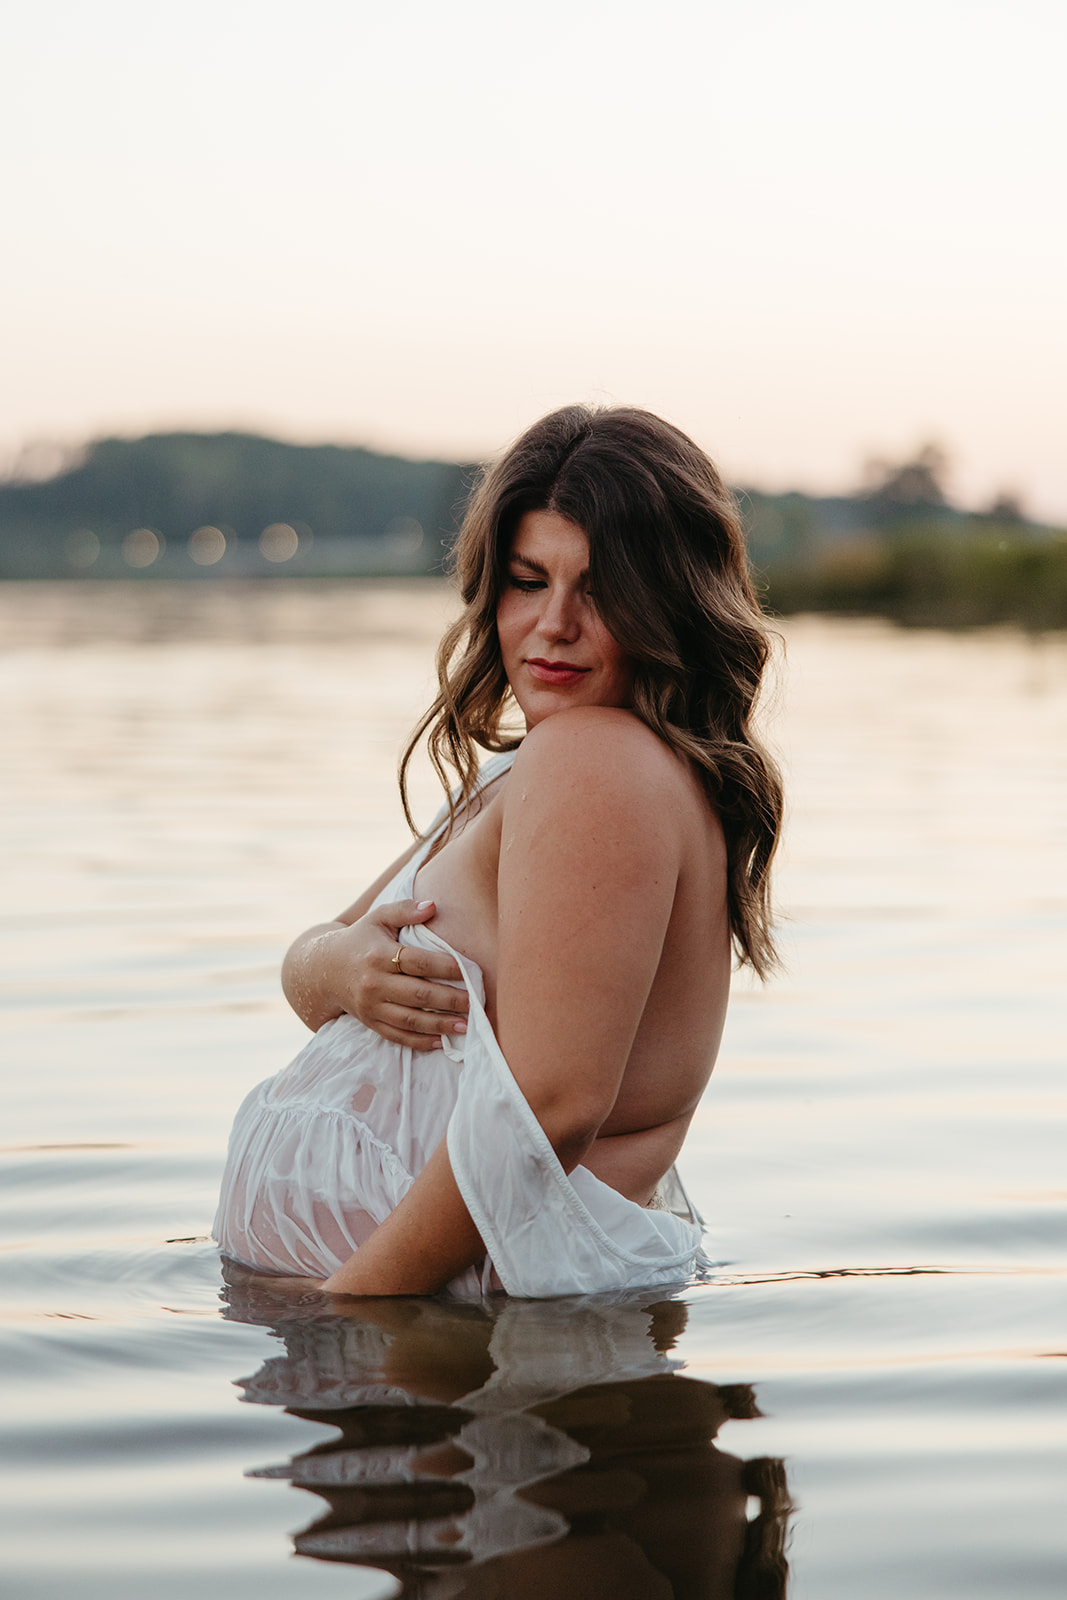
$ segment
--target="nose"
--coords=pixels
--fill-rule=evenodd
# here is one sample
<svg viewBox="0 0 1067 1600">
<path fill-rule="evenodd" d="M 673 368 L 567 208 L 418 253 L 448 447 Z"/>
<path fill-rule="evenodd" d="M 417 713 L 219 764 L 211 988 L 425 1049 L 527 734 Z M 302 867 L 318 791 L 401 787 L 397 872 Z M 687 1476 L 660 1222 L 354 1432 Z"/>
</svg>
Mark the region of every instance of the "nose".
<svg viewBox="0 0 1067 1600">
<path fill-rule="evenodd" d="M 553 642 L 575 642 L 580 631 L 580 601 L 564 584 L 553 584 L 543 591 L 544 597 L 537 628 L 544 638 Z"/>
</svg>

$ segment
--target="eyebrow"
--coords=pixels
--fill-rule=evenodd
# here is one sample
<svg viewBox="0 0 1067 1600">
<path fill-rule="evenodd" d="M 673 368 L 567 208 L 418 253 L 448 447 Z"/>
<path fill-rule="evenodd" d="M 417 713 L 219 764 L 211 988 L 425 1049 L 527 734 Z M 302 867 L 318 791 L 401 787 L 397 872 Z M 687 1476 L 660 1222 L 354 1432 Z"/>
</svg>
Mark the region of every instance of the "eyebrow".
<svg viewBox="0 0 1067 1600">
<path fill-rule="evenodd" d="M 546 579 L 550 576 L 547 569 L 540 563 L 533 559 L 518 552 L 513 552 L 508 560 L 511 565 L 518 564 Z M 589 577 L 588 569 L 584 569 L 579 575 L 580 581 Z"/>
</svg>

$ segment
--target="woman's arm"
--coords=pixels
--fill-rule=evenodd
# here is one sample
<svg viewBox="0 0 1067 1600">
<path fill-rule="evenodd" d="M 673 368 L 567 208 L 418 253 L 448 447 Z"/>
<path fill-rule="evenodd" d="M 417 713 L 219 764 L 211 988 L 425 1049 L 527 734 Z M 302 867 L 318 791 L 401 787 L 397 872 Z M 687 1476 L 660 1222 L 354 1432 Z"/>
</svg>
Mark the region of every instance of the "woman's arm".
<svg viewBox="0 0 1067 1600">
<path fill-rule="evenodd" d="M 436 912 L 433 902 L 399 901 L 370 910 L 376 898 L 418 849 L 418 840 L 334 921 L 314 926 L 296 937 L 282 963 L 282 988 L 292 1008 L 312 1031 L 348 1012 L 388 1040 L 425 1052 L 439 1047 L 441 1033 L 463 1033 L 468 1002 L 465 989 L 450 986 L 448 980 L 462 980 L 458 965 L 446 954 L 406 948 L 400 972 L 394 964 L 400 927 L 430 921 Z"/>
<path fill-rule="evenodd" d="M 336 1294 L 361 1296 L 433 1294 L 485 1256 L 485 1246 L 476 1229 L 453 1177 L 445 1140 L 442 1140 L 405 1197 L 353 1256 L 321 1286 Z"/>
<path fill-rule="evenodd" d="M 568 1172 L 582 1160 L 615 1102 L 660 961 L 685 853 L 678 759 L 631 712 L 609 708 L 586 708 L 557 713 L 536 727 L 526 741 L 531 759 L 520 784 L 518 760 L 505 803 L 500 853 L 497 1039 L 513 1073 Z"/>
<path fill-rule="evenodd" d="M 504 799 L 499 872 L 498 1040 L 516 1080 L 568 1172 L 578 1165 L 613 1106 L 662 952 L 682 862 L 682 830 L 677 820 L 677 767 L 663 745 L 629 713 L 602 708 L 561 712 L 538 725 L 520 749 Z M 443 1141 L 402 1202 L 361 1248 L 325 1285 L 334 1292 L 365 1295 L 434 1293 L 484 1254 L 484 1247 L 458 1191 Z"/>
</svg>

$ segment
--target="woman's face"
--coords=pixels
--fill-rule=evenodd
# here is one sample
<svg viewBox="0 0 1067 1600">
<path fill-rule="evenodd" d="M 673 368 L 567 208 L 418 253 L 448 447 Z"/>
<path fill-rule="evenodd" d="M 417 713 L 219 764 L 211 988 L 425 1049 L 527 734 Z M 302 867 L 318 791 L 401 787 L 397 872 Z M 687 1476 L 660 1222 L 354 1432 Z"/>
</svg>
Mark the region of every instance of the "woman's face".
<svg viewBox="0 0 1067 1600">
<path fill-rule="evenodd" d="M 554 712 L 575 705 L 629 706 L 632 686 L 632 662 L 599 618 L 589 586 L 589 547 L 585 533 L 576 524 L 551 511 L 530 511 L 521 518 L 512 543 L 505 586 L 497 607 L 497 630 L 503 662 L 511 688 L 529 729 Z"/>
</svg>

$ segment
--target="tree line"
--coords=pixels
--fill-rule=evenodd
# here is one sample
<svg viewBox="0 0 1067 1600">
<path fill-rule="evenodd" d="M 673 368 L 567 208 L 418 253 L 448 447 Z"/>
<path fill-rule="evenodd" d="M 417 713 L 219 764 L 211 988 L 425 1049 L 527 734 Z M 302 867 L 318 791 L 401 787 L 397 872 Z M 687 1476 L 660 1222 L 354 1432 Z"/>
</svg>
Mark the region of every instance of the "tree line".
<svg viewBox="0 0 1067 1600">
<path fill-rule="evenodd" d="M 949 463 L 944 451 L 930 442 L 903 460 L 868 462 L 865 484 L 852 496 L 820 500 L 796 494 L 767 496 L 754 489 L 741 494 L 749 529 L 751 559 L 767 610 L 785 615 L 806 611 L 885 616 L 904 624 L 957 627 L 1010 623 L 1033 629 L 1067 628 L 1067 532 L 1028 520 L 1017 495 L 1003 490 L 982 511 L 967 511 L 952 504 L 945 484 Z"/>
<path fill-rule="evenodd" d="M 292 444 L 251 434 L 174 432 L 129 439 L 101 439 L 46 475 L 16 474 L 0 484 L 0 578 L 175 578 L 429 574 L 442 571 L 476 473 L 474 465 L 436 460 L 414 460 L 353 446 Z M 785 615 L 806 610 L 889 616 L 903 623 L 960 626 L 1007 621 L 1038 628 L 1067 627 L 1067 534 L 1027 519 L 1016 496 L 1003 492 L 981 513 L 953 506 L 946 485 L 949 463 L 943 450 L 930 442 L 902 460 L 868 462 L 864 481 L 852 496 L 770 495 L 754 487 L 739 491 L 754 572 L 768 611 Z"/>
<path fill-rule="evenodd" d="M 118 574 L 198 577 L 210 567 L 215 574 L 268 575 L 276 568 L 303 574 L 338 571 L 346 547 L 358 571 L 376 562 L 385 570 L 439 571 L 467 496 L 474 469 L 461 463 L 410 459 L 356 447 L 298 445 L 244 433 L 159 433 L 136 439 L 105 438 L 88 446 L 80 459 L 41 481 L 8 481 L 0 485 L 0 577 L 113 576 Z M 287 528 L 296 534 L 296 548 L 286 561 L 259 558 L 266 530 Z M 196 534 L 221 535 L 222 555 L 214 562 L 197 562 Z M 146 562 L 150 537 L 156 539 L 157 557 Z M 201 537 L 200 548 L 210 554 L 211 538 Z M 274 538 L 279 553 L 286 541 Z"/>
</svg>

